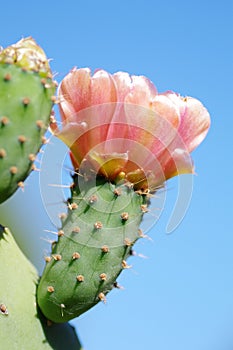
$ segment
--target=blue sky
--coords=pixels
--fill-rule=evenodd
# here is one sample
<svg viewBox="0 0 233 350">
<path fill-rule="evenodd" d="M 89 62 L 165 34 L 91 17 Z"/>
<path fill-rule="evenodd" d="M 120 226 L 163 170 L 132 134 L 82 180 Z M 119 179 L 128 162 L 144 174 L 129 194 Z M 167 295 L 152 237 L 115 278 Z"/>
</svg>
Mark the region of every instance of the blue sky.
<svg viewBox="0 0 233 350">
<path fill-rule="evenodd" d="M 110 292 L 106 306 L 100 304 L 73 322 L 86 350 L 150 349 L 165 350 L 233 350 L 233 268 L 232 141 L 233 120 L 232 116 L 233 38 L 233 4 L 231 0 L 215 1 L 136 1 L 73 1 L 57 2 L 41 0 L 37 3 L 23 1 L 15 3 L 5 2 L 1 5 L 1 24 L 0 45 L 4 47 L 26 36 L 33 36 L 52 60 L 51 67 L 59 83 L 73 66 L 105 69 L 112 73 L 120 70 L 148 76 L 160 91 L 171 90 L 200 99 L 210 112 L 212 121 L 211 129 L 206 139 L 193 154 L 197 174 L 194 178 L 194 186 L 190 207 L 180 226 L 171 234 L 166 234 L 166 226 L 176 197 L 178 182 L 175 178 L 167 184 L 166 204 L 160 219 L 149 233 L 152 240 L 143 240 L 137 244 L 136 250 L 149 258 L 145 259 L 138 257 L 132 258 L 133 269 L 123 273 L 119 281 L 126 289 Z M 21 247 L 41 272 L 43 265 L 43 256 L 49 245 L 45 240 L 49 235 L 44 230 L 54 230 L 53 224 L 58 204 L 62 205 L 60 193 L 51 200 L 47 215 L 40 193 L 38 172 L 29 177 L 24 194 L 19 191 L 0 208 L 0 219 L 2 223 L 12 228 Z M 65 153 L 64 146 L 54 140 L 54 159 Z M 56 184 L 56 166 L 51 163 L 48 173 L 52 181 Z"/>
</svg>

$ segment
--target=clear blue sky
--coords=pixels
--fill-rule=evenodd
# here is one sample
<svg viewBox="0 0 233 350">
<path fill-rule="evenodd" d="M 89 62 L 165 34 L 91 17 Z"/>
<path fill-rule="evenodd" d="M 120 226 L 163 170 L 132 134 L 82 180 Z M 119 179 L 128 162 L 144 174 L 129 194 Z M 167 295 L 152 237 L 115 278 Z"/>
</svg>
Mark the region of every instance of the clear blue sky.
<svg viewBox="0 0 233 350">
<path fill-rule="evenodd" d="M 26 36 L 33 36 L 52 60 L 51 65 L 59 83 L 73 66 L 106 69 L 112 73 L 119 70 L 127 71 L 132 74 L 142 74 L 148 76 L 155 84 L 160 92 L 169 89 L 200 99 L 209 110 L 212 120 L 212 125 L 207 138 L 193 154 L 197 175 L 194 179 L 194 186 L 191 204 L 183 221 L 171 235 L 166 234 L 166 227 L 177 191 L 177 180 L 168 183 L 167 202 L 161 218 L 149 233 L 153 241 L 140 241 L 135 248 L 138 252 L 146 255 L 148 259 L 135 258 L 131 260 L 134 269 L 124 272 L 119 281 L 125 287 L 125 291 L 114 291 L 109 294 L 107 305 L 99 305 L 72 322 L 76 327 L 86 350 L 152 349 L 163 350 L 233 350 L 233 233 L 232 142 L 233 120 L 232 116 L 233 38 L 233 4 L 231 0 L 213 1 L 198 0 L 194 1 L 156 1 L 151 0 L 137 1 L 64 1 L 58 2 L 41 0 L 40 2 L 22 1 L 14 3 L 5 1 L 1 4 L 1 23 L 0 44 L 4 47 Z M 0 221 L 12 228 L 19 243 L 27 255 L 41 271 L 43 264 L 43 255 L 49 246 L 42 238 L 49 236 L 44 230 L 54 229 L 41 200 L 37 172 L 28 179 L 25 193 L 18 192 L 0 208 Z M 51 181 L 56 183 L 56 171 L 55 167 L 50 170 Z M 55 202 L 61 202 L 61 196 L 52 201 L 49 211 L 56 207 Z M 57 144 L 56 153 L 63 152 L 62 146 Z"/>
</svg>

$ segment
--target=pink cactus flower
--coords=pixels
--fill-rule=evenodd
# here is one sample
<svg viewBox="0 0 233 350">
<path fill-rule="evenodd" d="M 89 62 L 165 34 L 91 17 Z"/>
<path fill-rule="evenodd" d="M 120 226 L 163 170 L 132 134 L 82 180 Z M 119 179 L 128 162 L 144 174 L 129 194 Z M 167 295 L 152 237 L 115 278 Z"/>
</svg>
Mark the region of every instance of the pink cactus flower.
<svg viewBox="0 0 233 350">
<path fill-rule="evenodd" d="M 89 68 L 74 69 L 62 80 L 58 90 L 60 111 L 62 120 L 62 126 L 60 130 L 56 122 L 51 123 L 51 129 L 53 133 L 66 143 L 70 149 L 71 158 L 74 168 L 85 174 L 98 174 L 104 176 L 111 181 L 117 181 L 122 178 L 133 183 L 136 189 L 153 191 L 164 184 L 166 180 L 179 174 L 195 172 L 190 153 L 204 140 L 210 125 L 210 117 L 208 112 L 201 102 L 191 97 L 183 97 L 173 92 L 158 93 L 156 88 L 150 80 L 143 76 L 132 76 L 123 72 L 119 72 L 112 75 L 103 70 L 98 70 L 92 76 Z"/>
</svg>

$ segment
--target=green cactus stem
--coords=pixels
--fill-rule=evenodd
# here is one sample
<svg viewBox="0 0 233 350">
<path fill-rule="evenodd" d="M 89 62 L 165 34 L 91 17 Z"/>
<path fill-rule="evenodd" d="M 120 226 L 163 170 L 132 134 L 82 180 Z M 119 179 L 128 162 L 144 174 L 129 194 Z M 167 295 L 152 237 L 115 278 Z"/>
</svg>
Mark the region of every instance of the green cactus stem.
<svg viewBox="0 0 233 350">
<path fill-rule="evenodd" d="M 49 325 L 44 317 L 38 312 L 36 304 L 36 292 L 38 277 L 36 270 L 23 254 L 17 245 L 8 228 L 6 228 L 0 225 L 0 322 L 1 337 L 0 348 L 3 350 L 47 350 L 51 349 L 62 350 L 81 350 L 81 346 L 73 328 L 69 324 L 55 325 L 56 324 Z"/>
<path fill-rule="evenodd" d="M 65 322 L 80 315 L 101 301 L 105 302 L 107 293 L 118 285 L 116 280 L 121 271 L 130 267 L 125 260 L 132 254 L 132 246 L 142 235 L 139 227 L 148 202 L 147 195 L 135 192 L 130 183 L 113 184 L 98 178 L 96 185 L 85 181 L 80 177 L 74 176 L 75 183 L 73 187 L 72 199 L 68 201 L 68 215 L 58 233 L 58 241 L 53 244 L 52 255 L 46 258 L 47 263 L 38 287 L 38 302 L 42 311 L 47 318 L 55 322 Z"/>
<path fill-rule="evenodd" d="M 33 163 L 38 152 L 42 144 L 46 142 L 44 135 L 48 125 L 49 119 L 54 101 L 54 95 L 56 88 L 56 84 L 53 80 L 46 56 L 43 51 L 35 42 L 32 38 L 26 38 L 0 52 L 0 203 L 9 198 L 19 187 L 23 187 L 23 182 L 33 168 Z"/>
</svg>

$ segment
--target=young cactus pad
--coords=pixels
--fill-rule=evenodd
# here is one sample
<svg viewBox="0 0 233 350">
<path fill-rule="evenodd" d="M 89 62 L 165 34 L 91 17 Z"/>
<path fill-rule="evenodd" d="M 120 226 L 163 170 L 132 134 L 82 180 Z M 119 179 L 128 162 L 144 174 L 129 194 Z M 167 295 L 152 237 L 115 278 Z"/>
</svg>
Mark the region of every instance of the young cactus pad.
<svg viewBox="0 0 233 350">
<path fill-rule="evenodd" d="M 53 104 L 53 96 L 56 88 L 55 84 L 52 80 L 46 57 L 41 49 L 30 37 L 22 40 L 16 44 L 0 52 L 0 204 L 13 194 L 18 187 L 23 185 L 23 182 L 30 172 L 35 156 L 43 142 L 43 135 L 47 127 Z"/>
<path fill-rule="evenodd" d="M 136 193 L 130 185 L 126 183 L 117 185 L 99 180 L 96 185 L 92 186 L 88 183 L 83 182 L 81 186 L 74 185 L 72 200 L 68 204 L 69 212 L 61 228 L 58 232 L 58 241 L 53 244 L 51 256 L 46 258 L 47 263 L 38 287 L 38 303 L 42 311 L 47 318 L 55 322 L 65 322 L 82 314 L 100 301 L 105 301 L 107 293 L 113 288 L 117 286 L 116 279 L 122 270 L 128 267 L 126 260 L 132 253 L 132 246 L 142 235 L 139 226 L 148 201 L 147 196 Z"/>
</svg>

